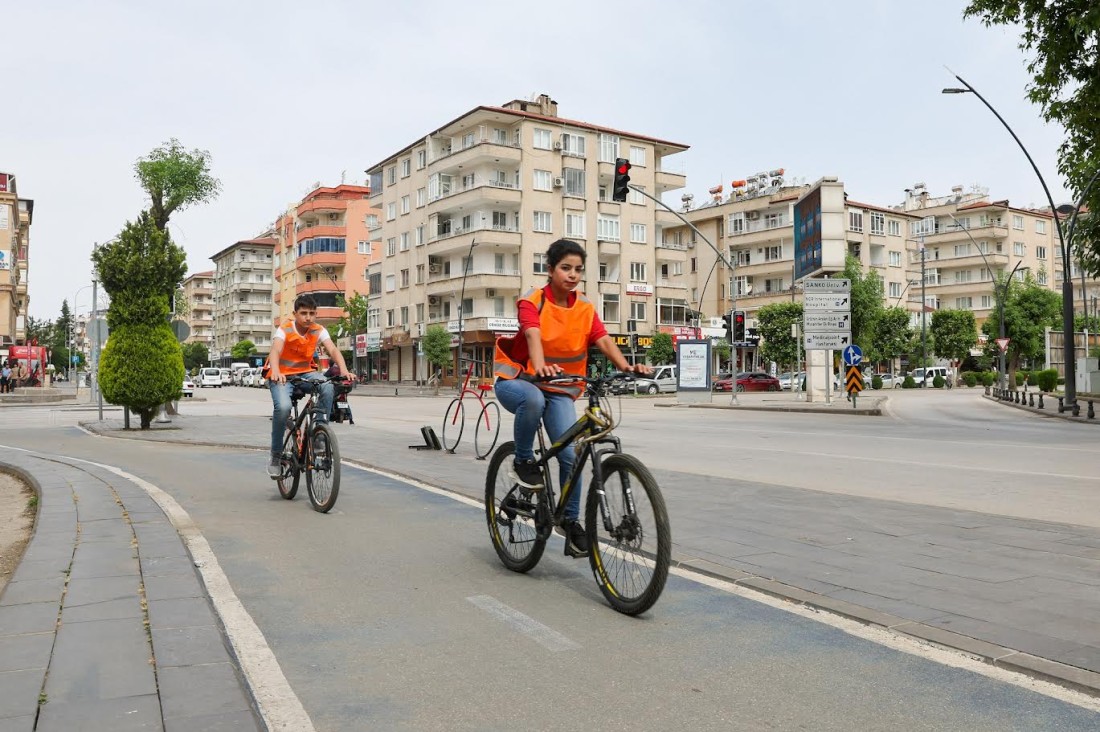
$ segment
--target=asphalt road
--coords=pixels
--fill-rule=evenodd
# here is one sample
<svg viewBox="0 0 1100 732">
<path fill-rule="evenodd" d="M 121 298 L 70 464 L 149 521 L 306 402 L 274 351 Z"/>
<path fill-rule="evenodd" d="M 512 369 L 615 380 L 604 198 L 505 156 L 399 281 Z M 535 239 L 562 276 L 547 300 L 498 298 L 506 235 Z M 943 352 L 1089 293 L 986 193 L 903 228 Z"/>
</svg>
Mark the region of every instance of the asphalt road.
<svg viewBox="0 0 1100 732">
<path fill-rule="evenodd" d="M 981 730 L 1096 729 L 1100 714 L 1008 681 L 1006 675 L 977 673 L 951 653 L 905 653 L 831 625 L 713 586 L 674 575 L 656 608 L 642 618 L 625 618 L 606 607 L 584 561 L 566 559 L 555 542 L 538 568 L 525 577 L 503 570 L 489 544 L 480 508 L 387 477 L 347 468 L 337 509 L 326 517 L 310 511 L 305 497 L 286 503 L 263 475 L 259 452 L 101 439 L 64 426 L 89 414 L 30 408 L 0 415 L 0 442 L 117 464 L 169 492 L 201 527 L 242 602 L 267 638 L 288 679 L 319 729 L 563 729 L 581 726 L 650 729 L 690 726 L 698 729 Z M 1080 522 L 1100 519 L 1087 493 L 1095 490 L 1089 435 L 1035 417 L 1004 426 L 1004 411 L 965 394 L 911 394 L 896 418 L 853 418 L 656 409 L 647 402 L 626 402 L 623 442 L 653 468 L 775 484 L 1032 517 L 1067 516 L 1063 501 L 1079 501 L 1072 514 Z M 401 400 L 400 414 L 372 419 L 368 400 L 355 401 L 358 431 L 381 446 L 384 434 L 411 438 L 419 424 L 439 422 L 444 400 Z M 265 391 L 226 389 L 201 392 L 209 401 L 184 406 L 193 413 L 256 414 L 267 409 Z M 1033 474 L 1042 477 L 1043 493 L 1008 488 Z"/>
</svg>

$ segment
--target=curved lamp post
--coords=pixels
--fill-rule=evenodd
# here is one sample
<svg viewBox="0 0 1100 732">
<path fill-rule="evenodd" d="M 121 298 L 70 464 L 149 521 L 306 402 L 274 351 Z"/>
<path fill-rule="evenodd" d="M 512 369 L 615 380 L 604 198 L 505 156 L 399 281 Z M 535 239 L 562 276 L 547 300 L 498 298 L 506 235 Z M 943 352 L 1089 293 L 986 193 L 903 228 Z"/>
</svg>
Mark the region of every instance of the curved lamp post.
<svg viewBox="0 0 1100 732">
<path fill-rule="evenodd" d="M 965 88 L 943 88 L 942 94 L 957 94 L 972 93 L 992 112 L 1010 134 L 1026 157 L 1041 184 L 1048 201 L 1058 235 L 1063 265 L 1063 322 L 1065 389 L 1065 408 L 1073 411 L 1075 415 L 1080 411 L 1076 401 L 1076 375 L 1074 359 L 1075 355 L 1073 320 L 1073 285 L 1071 275 L 1070 248 L 1072 241 L 1064 235 L 1060 218 L 1045 180 L 1031 156 L 1017 135 L 991 104 L 971 85 L 958 75 L 952 74 Z M 1095 175 L 1090 183 L 1083 192 L 1076 208 L 1078 210 L 1092 184 L 1098 179 Z M 1074 225 L 1070 225 L 1070 238 Z M 1075 211 L 1073 224 L 1076 217 Z"/>
<path fill-rule="evenodd" d="M 1014 275 L 1024 260 L 1020 259 L 1006 278 L 1003 285 L 1002 291 L 998 294 L 998 284 L 995 278 L 993 281 L 994 293 L 998 300 L 999 320 L 999 338 L 1003 340 L 1006 336 L 1004 312 L 1005 303 L 1008 293 L 1008 289 Z M 958 229 L 963 231 L 974 245 L 981 256 L 988 272 L 993 278 L 993 270 L 982 248 L 969 232 L 968 228 L 962 226 L 956 217 L 950 213 L 947 213 Z M 1000 372 L 1001 388 L 1007 388 L 1006 355 L 1006 349 L 1002 349 L 998 346 L 1000 353 Z"/>
</svg>

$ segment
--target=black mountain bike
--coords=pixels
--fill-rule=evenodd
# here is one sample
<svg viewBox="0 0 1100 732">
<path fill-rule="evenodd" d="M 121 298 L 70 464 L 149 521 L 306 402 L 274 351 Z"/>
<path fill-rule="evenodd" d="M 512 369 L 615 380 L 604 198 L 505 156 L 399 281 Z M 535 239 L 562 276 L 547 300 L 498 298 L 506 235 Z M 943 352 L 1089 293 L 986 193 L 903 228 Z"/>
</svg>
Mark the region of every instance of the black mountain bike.
<svg viewBox="0 0 1100 732">
<path fill-rule="evenodd" d="M 290 377 L 286 380 L 292 385 L 292 407 L 281 452 L 281 473 L 276 480 L 281 496 L 289 501 L 296 496 L 301 475 L 305 473 L 308 495 L 314 510 L 327 514 L 334 506 L 338 496 L 340 481 L 340 454 L 336 436 L 328 425 L 317 421 L 317 417 L 320 413 L 319 392 L 322 384 L 340 379 L 312 380 Z M 299 411 L 298 403 L 304 396 L 307 400 Z"/>
<path fill-rule="evenodd" d="M 591 568 L 602 594 L 615 610 L 632 616 L 646 611 L 657 601 L 666 583 L 671 555 L 671 529 L 664 501 L 655 478 L 637 458 L 622 453 L 619 439 L 611 434 L 617 424 L 600 401 L 610 383 L 633 379 L 632 374 L 614 373 L 598 378 L 575 377 L 546 379 L 547 383 L 575 384 L 584 379 L 588 403 L 581 417 L 548 449 L 541 425 L 536 460 L 543 474 L 544 487 L 533 492 L 518 484 L 512 469 L 514 442 L 506 442 L 496 449 L 487 472 L 485 502 L 488 527 L 495 550 L 506 568 L 525 573 L 537 565 L 555 526 L 562 526 L 566 501 L 590 460 L 592 465 L 584 518 Z M 579 451 L 573 468 L 556 502 L 550 460 L 567 448 Z"/>
</svg>

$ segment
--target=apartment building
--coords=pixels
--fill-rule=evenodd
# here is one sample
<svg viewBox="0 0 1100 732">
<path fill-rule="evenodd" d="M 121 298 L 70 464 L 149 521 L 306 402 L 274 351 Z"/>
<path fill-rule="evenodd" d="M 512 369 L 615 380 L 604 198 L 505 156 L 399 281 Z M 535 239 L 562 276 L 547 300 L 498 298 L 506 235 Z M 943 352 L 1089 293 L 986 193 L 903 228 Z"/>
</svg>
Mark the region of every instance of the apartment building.
<svg viewBox="0 0 1100 732">
<path fill-rule="evenodd" d="M 930 310 L 942 308 L 972 310 L 979 323 L 995 314 L 994 285 L 998 274 L 1015 272 L 1014 276 L 1022 281 L 1029 273 L 1038 284 L 1060 292 L 1063 270 L 1054 218 L 1050 211 L 1013 207 L 1007 200 L 991 201 L 987 189 L 975 186 L 969 193 L 957 185 L 948 196 L 931 197 L 922 183 L 907 191 L 901 209 L 917 218 L 910 226 L 910 264 L 919 270 L 923 264 L 923 280 L 926 304 Z"/>
<path fill-rule="evenodd" d="M 211 257 L 214 263 L 214 344 L 210 351 L 211 362 L 227 365 L 231 362 L 231 351 L 234 345 L 247 339 L 256 346 L 257 355 L 264 356 L 269 352 L 273 330 L 273 254 L 277 241 L 271 236 L 264 237 L 236 242 Z"/>
<path fill-rule="evenodd" d="M 631 182 L 655 196 L 684 187 L 686 177 L 671 164 L 670 157 L 687 149 L 686 145 L 559 116 L 557 103 L 544 93 L 533 100 L 514 100 L 501 106 L 477 106 L 365 169 L 370 177 L 371 201 L 382 213 L 369 238 L 382 247 L 380 258 L 370 269 L 372 281 L 367 337 L 379 344 L 377 377 L 394 381 L 425 379 L 428 372 L 416 344 L 429 325 L 440 324 L 453 333 L 455 346 L 461 331 L 464 355 L 475 360 L 484 375 L 490 370 L 495 337 L 518 330 L 514 302 L 524 291 L 546 283 L 545 252 L 552 241 L 566 237 L 585 245 L 589 256 L 583 291 L 592 299 L 611 334 L 623 345 L 652 336 L 657 312 L 666 313 L 668 321 L 689 324 L 686 253 L 666 249 L 664 262 L 681 262 L 661 277 L 654 246 L 674 217 L 634 191 L 625 204 L 610 200 L 615 158 L 628 158 L 632 162 Z"/>
<path fill-rule="evenodd" d="M 802 300 L 800 268 L 812 276 L 832 275 L 844 268 L 847 255 L 858 258 L 865 272 L 875 271 L 884 279 L 884 304 L 919 311 L 919 304 L 906 297 L 918 272 L 909 261 L 906 233 L 916 216 L 884 206 L 856 202 L 848 198 L 841 181 L 827 176 L 814 185 L 792 184 L 784 178 L 784 169 L 774 169 L 734 181 L 727 196 L 724 185 L 710 189 L 710 200 L 695 208 L 692 195 L 685 196 L 683 214 L 733 265 L 732 270 L 684 224 L 665 226 L 662 240 L 656 241 L 659 277 L 679 271 L 675 252 L 685 253 L 689 303 L 706 321 L 735 309 L 746 311 L 747 328 L 754 329 L 758 309 L 777 302 Z M 817 261 L 796 266 L 795 235 L 796 206 L 812 197 L 820 212 L 825 234 Z M 751 340 L 738 346 L 737 360 L 743 369 L 757 366 L 755 342 Z M 656 330 L 676 336 L 679 326 L 664 319 L 664 313 L 657 313 Z"/>
<path fill-rule="evenodd" d="M 368 291 L 368 267 L 373 255 L 368 228 L 376 226 L 379 214 L 369 199 L 370 189 L 365 186 L 342 184 L 334 187 L 316 187 L 299 202 L 280 215 L 275 224 L 276 248 L 274 304 L 272 326 L 292 316 L 295 297 L 309 292 L 318 301 L 318 321 L 328 327 L 345 315 L 341 302 Z"/>
<path fill-rule="evenodd" d="M 19 198 L 15 174 L 0 172 L 0 343 L 1 355 L 6 355 L 6 346 L 24 344 L 26 319 L 29 308 L 29 249 L 30 229 L 33 219 L 34 200 Z"/>
<path fill-rule="evenodd" d="M 187 323 L 191 333 L 184 343 L 203 343 L 212 352 L 215 346 L 214 327 L 214 270 L 189 275 L 183 282 L 177 298 L 176 307 L 177 317 Z"/>
</svg>

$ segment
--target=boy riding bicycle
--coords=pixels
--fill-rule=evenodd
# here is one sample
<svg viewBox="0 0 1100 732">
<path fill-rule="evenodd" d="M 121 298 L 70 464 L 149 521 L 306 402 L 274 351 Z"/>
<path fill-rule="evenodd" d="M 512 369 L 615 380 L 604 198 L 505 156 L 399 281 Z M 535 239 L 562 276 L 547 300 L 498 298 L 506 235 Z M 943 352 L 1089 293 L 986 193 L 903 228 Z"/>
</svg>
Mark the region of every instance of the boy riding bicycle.
<svg viewBox="0 0 1100 732">
<path fill-rule="evenodd" d="M 652 369 L 642 364 L 630 365 L 608 334 L 591 301 L 576 291 L 583 275 L 586 252 L 577 242 L 561 239 L 552 243 L 547 252 L 549 282 L 545 287 L 528 291 L 517 302 L 519 330 L 515 337 L 498 339 L 494 358 L 495 390 L 500 404 L 514 415 L 515 458 L 513 468 L 517 483 L 532 491 L 543 489 L 543 476 L 535 461 L 533 444 L 540 420 L 544 422 L 551 442 L 556 440 L 577 420 L 573 402 L 584 393 L 584 384 L 568 385 L 533 383 L 529 378 L 568 375 L 585 376 L 587 369 L 587 351 L 593 344 L 622 372 L 650 373 Z M 569 497 L 562 528 L 566 536 L 565 555 L 575 557 L 588 556 L 588 546 L 584 528 L 578 520 L 582 485 L 578 484 Z M 574 452 L 566 449 L 558 457 L 561 482 L 566 481 L 574 462 Z"/>
<path fill-rule="evenodd" d="M 317 371 L 314 355 L 320 345 L 339 369 L 340 375 L 346 378 L 351 376 L 343 357 L 325 327 L 313 322 L 318 305 L 312 295 L 306 294 L 295 299 L 293 318 L 285 320 L 274 332 L 271 351 L 265 369 L 273 403 L 271 435 L 271 451 L 267 474 L 274 480 L 281 475 L 280 454 L 288 417 L 291 411 L 291 385 L 287 383 L 287 376 L 298 376 L 305 379 L 322 382 L 318 397 L 320 411 L 318 422 L 327 422 L 331 412 L 334 392 L 332 384 L 325 381 L 325 377 Z"/>
</svg>

